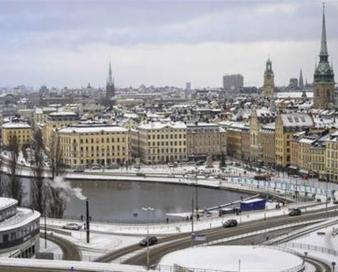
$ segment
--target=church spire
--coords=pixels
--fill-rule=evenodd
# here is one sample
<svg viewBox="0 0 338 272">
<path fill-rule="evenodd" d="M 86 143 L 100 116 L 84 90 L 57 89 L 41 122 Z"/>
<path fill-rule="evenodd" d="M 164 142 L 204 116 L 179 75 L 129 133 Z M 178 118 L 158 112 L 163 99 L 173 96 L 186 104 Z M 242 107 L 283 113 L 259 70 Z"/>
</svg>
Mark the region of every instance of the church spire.
<svg viewBox="0 0 338 272">
<path fill-rule="evenodd" d="M 320 61 L 323 62 L 327 62 L 328 60 L 328 54 L 327 43 L 326 30 L 325 13 L 325 3 L 323 3 L 323 8 L 322 25 L 322 31 L 321 42 L 320 57 Z"/>
<path fill-rule="evenodd" d="M 113 83 L 112 72 L 111 63 L 111 59 L 109 62 L 109 72 L 108 77 L 107 84 L 112 85 Z"/>
</svg>

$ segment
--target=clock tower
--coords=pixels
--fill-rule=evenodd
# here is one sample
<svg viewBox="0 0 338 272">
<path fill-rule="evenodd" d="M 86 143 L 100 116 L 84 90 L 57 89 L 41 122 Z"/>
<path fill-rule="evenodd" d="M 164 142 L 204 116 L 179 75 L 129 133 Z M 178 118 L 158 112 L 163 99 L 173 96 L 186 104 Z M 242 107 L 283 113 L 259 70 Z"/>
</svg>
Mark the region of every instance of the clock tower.
<svg viewBox="0 0 338 272">
<path fill-rule="evenodd" d="M 262 93 L 263 97 L 270 98 L 272 98 L 274 94 L 275 87 L 274 82 L 274 74 L 272 68 L 272 63 L 270 59 L 268 59 L 268 60 L 266 63 L 266 69 L 264 73 L 264 83 L 262 89 Z"/>
<path fill-rule="evenodd" d="M 335 85 L 333 68 L 330 65 L 328 60 L 329 54 L 328 54 L 326 33 L 325 14 L 325 7 L 323 4 L 322 30 L 321 47 L 319 57 L 319 62 L 315 69 L 314 76 L 313 101 L 314 108 L 328 109 L 334 106 L 335 99 L 334 96 L 334 91 Z"/>
</svg>

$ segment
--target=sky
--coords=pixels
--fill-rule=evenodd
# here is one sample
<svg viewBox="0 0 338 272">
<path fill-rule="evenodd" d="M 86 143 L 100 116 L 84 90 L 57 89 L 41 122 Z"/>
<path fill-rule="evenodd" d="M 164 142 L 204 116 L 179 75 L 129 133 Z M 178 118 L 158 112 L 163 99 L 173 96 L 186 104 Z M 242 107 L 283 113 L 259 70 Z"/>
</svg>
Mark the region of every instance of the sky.
<svg viewBox="0 0 338 272">
<path fill-rule="evenodd" d="M 186 82 L 191 82 L 193 88 L 210 87 L 220 87 L 222 83 L 222 75 L 239 73 L 243 75 L 246 86 L 262 86 L 266 59 L 271 58 L 277 86 L 287 85 L 290 77 L 298 77 L 301 68 L 306 81 L 312 82 L 314 68 L 319 52 L 321 32 L 322 2 L 318 0 L 169 0 L 126 0 L 122 1 L 106 0 L 1 0 L 0 5 L 0 86 L 10 87 L 23 84 L 37 88 L 44 84 L 50 87 L 80 87 L 89 84 L 96 87 L 104 87 L 107 77 L 109 60 L 111 60 L 114 79 L 117 87 L 123 87 L 144 85 L 184 87 Z M 326 0 L 326 19 L 329 55 L 335 70 L 338 65 L 338 0 Z"/>
</svg>

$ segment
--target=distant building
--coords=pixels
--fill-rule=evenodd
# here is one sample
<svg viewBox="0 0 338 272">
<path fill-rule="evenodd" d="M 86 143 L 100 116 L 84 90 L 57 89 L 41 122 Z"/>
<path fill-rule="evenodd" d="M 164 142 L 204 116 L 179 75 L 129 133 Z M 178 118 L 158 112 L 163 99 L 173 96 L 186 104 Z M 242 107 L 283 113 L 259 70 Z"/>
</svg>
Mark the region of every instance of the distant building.
<svg viewBox="0 0 338 272">
<path fill-rule="evenodd" d="M 224 75 L 223 78 L 223 88 L 225 91 L 232 92 L 239 92 L 240 89 L 243 88 L 244 84 L 244 79 L 242 75 L 240 74 L 234 74 L 232 75 Z"/>
<path fill-rule="evenodd" d="M 314 92 L 313 96 L 314 108 L 319 108 L 326 109 L 334 106 L 335 100 L 335 95 L 334 91 L 335 87 L 334 74 L 333 69 L 328 60 L 329 54 L 328 54 L 326 33 L 325 16 L 325 11 L 323 7 L 322 29 L 321 46 L 319 57 L 320 61 L 315 69 L 314 76 L 314 85 L 313 92 Z"/>
<path fill-rule="evenodd" d="M 115 93 L 115 88 L 113 79 L 112 75 L 111 62 L 109 64 L 109 70 L 107 82 L 106 87 L 106 94 L 107 104 L 111 104 L 113 97 L 114 99 Z"/>
<path fill-rule="evenodd" d="M 292 90 L 298 89 L 298 79 L 296 78 L 290 78 L 289 83 L 289 84 L 288 88 Z"/>
<path fill-rule="evenodd" d="M 10 144 L 12 138 L 15 136 L 19 147 L 31 145 L 32 135 L 32 128 L 28 123 L 22 122 L 9 122 L 4 124 L 3 123 L 1 133 L 2 131 L 2 145 L 8 147 Z"/>
<path fill-rule="evenodd" d="M 268 98 L 272 98 L 274 95 L 275 90 L 274 77 L 274 73 L 272 69 L 272 63 L 270 59 L 268 59 L 268 60 L 266 63 L 266 69 L 264 73 L 264 81 L 262 89 L 262 93 L 263 97 Z"/>
</svg>

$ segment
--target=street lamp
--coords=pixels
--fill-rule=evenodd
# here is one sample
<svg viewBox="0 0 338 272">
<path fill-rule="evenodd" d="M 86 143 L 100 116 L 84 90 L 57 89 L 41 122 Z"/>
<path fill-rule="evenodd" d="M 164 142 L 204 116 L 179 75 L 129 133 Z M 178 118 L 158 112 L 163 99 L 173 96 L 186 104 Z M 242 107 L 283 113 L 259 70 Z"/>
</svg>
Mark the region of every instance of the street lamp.
<svg viewBox="0 0 338 272">
<path fill-rule="evenodd" d="M 332 264 L 332 272 L 335 272 L 335 268 L 336 262 L 334 261 L 330 264 Z"/>
<path fill-rule="evenodd" d="M 149 268 L 149 218 L 148 216 L 147 225 L 147 261 L 146 266 L 147 264 L 147 271 Z M 153 210 L 154 212 L 154 208 L 150 207 L 142 207 L 142 210 L 148 213 L 148 214 L 152 212 Z"/>
</svg>

